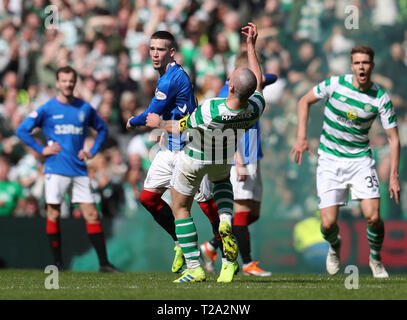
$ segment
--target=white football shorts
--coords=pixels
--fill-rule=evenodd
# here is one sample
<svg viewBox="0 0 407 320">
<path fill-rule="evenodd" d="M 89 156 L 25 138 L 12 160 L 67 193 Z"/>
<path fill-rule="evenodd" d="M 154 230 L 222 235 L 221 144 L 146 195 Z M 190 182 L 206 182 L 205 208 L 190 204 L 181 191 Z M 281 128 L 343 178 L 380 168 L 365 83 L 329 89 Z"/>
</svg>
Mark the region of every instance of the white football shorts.
<svg viewBox="0 0 407 320">
<path fill-rule="evenodd" d="M 64 201 L 66 193 L 69 193 L 71 197 L 71 203 L 94 203 L 95 201 L 91 188 L 91 182 L 88 176 L 81 176 L 73 177 L 47 173 L 45 176 L 45 198 L 47 204 L 60 204 Z"/>
<path fill-rule="evenodd" d="M 379 182 L 377 173 L 375 167 L 375 160 L 369 157 L 365 157 L 359 160 L 354 159 L 350 160 L 330 157 L 322 155 L 318 160 L 316 180 L 317 186 L 317 191 L 320 203 L 319 204 L 320 209 L 332 206 L 338 205 L 342 206 L 347 204 L 349 199 L 349 191 L 353 200 L 367 199 L 376 198 L 380 198 Z"/>
<path fill-rule="evenodd" d="M 246 178 L 243 182 L 238 180 L 236 166 L 232 166 L 230 173 L 230 180 L 232 184 L 233 188 L 234 198 L 236 200 L 253 200 L 261 203 L 262 197 L 262 189 L 263 191 L 262 183 L 260 165 L 260 161 L 258 161 L 253 163 L 249 163 L 246 167 L 247 173 Z"/>
<path fill-rule="evenodd" d="M 230 176 L 230 172 L 231 164 L 219 164 L 215 165 L 206 163 L 192 158 L 187 155 L 182 151 L 177 159 L 171 182 L 171 186 L 180 193 L 187 196 L 195 194 L 199 189 L 206 174 L 211 182 L 225 180 Z"/>
<path fill-rule="evenodd" d="M 161 150 L 157 153 L 152 162 L 148 171 L 144 184 L 144 188 L 149 189 L 167 189 L 171 187 L 171 179 L 173 174 L 177 158 L 184 152 L 176 151 L 167 150 Z M 212 192 L 212 185 L 208 179 L 208 177 L 204 177 L 201 183 L 196 190 L 195 200 L 198 202 L 205 202 L 213 197 Z"/>
</svg>

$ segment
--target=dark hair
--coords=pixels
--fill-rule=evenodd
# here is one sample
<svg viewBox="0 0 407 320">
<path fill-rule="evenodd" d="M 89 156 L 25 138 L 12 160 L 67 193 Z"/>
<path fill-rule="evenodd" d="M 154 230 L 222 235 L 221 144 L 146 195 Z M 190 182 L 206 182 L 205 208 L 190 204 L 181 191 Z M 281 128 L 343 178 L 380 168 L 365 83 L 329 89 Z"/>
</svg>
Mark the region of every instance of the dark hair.
<svg viewBox="0 0 407 320">
<path fill-rule="evenodd" d="M 369 55 L 371 62 L 373 62 L 375 54 L 374 50 L 370 47 L 365 45 L 359 45 L 353 48 L 352 48 L 350 53 L 351 59 L 352 61 L 352 57 L 354 55 L 352 54 L 361 53 Z"/>
<path fill-rule="evenodd" d="M 65 67 L 60 67 L 56 72 L 56 77 L 57 81 L 59 78 L 59 74 L 62 73 L 73 73 L 74 75 L 74 79 L 76 83 L 77 77 L 77 73 L 75 69 L 69 66 L 63 66 Z"/>
<path fill-rule="evenodd" d="M 153 33 L 150 39 L 162 39 L 167 40 L 169 41 L 169 45 L 168 47 L 169 49 L 174 48 L 176 49 L 176 44 L 174 36 L 169 32 L 167 31 L 155 31 L 157 32 Z"/>
</svg>

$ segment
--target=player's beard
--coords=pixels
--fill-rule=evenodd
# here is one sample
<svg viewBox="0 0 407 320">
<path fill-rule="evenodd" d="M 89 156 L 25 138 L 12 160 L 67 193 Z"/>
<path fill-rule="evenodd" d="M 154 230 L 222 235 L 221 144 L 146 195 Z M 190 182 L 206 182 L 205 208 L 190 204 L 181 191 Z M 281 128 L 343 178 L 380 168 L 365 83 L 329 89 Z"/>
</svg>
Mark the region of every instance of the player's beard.
<svg viewBox="0 0 407 320">
<path fill-rule="evenodd" d="M 74 89 L 68 88 L 64 88 L 66 89 L 61 90 L 62 95 L 69 101 L 71 101 L 73 97 L 74 93 Z"/>
<path fill-rule="evenodd" d="M 74 87 L 67 87 L 65 90 L 65 91 L 67 94 L 68 95 L 73 95 L 74 89 Z"/>
</svg>

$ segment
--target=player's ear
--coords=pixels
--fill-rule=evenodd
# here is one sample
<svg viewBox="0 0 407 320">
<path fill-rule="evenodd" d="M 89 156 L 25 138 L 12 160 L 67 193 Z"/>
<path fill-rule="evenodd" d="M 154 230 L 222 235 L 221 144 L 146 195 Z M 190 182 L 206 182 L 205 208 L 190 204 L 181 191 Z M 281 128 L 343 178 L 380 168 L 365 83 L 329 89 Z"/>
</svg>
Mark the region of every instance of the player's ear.
<svg viewBox="0 0 407 320">
<path fill-rule="evenodd" d="M 228 84 L 229 88 L 229 92 L 231 93 L 234 93 L 235 89 L 233 82 L 229 81 L 229 86 Z"/>
<path fill-rule="evenodd" d="M 170 48 L 170 57 L 173 58 L 174 58 L 175 54 L 175 48 Z"/>
</svg>

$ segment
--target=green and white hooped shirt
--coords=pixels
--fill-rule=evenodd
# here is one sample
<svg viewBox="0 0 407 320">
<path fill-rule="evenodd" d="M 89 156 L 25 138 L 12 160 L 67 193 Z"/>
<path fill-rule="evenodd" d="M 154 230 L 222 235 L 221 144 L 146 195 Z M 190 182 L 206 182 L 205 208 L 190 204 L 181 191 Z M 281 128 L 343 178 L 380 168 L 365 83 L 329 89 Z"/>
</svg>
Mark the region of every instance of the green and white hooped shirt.
<svg viewBox="0 0 407 320">
<path fill-rule="evenodd" d="M 190 115 L 180 120 L 180 127 L 181 133 L 187 129 L 196 129 L 194 130 L 188 130 L 189 137 L 189 141 L 184 148 L 184 152 L 189 156 L 197 160 L 201 160 L 205 163 L 213 163 L 217 164 L 224 163 L 228 163 L 232 164 L 237 145 L 237 141 L 240 141 L 241 136 L 256 123 L 263 112 L 265 107 L 265 100 L 262 94 L 256 91 L 248 100 L 248 106 L 238 110 L 232 110 L 226 104 L 226 98 L 214 98 L 206 100 Z"/>
<path fill-rule="evenodd" d="M 382 125 L 385 130 L 390 129 L 397 126 L 397 118 L 392 103 L 388 94 L 374 82 L 368 90 L 362 91 L 354 87 L 352 83 L 353 75 L 349 75 L 330 77 L 313 88 L 314 95 L 320 99 L 325 99 L 324 119 L 318 154 L 327 154 L 342 158 L 355 159 L 371 155 L 368 133 L 375 118 L 379 115 Z"/>
</svg>

